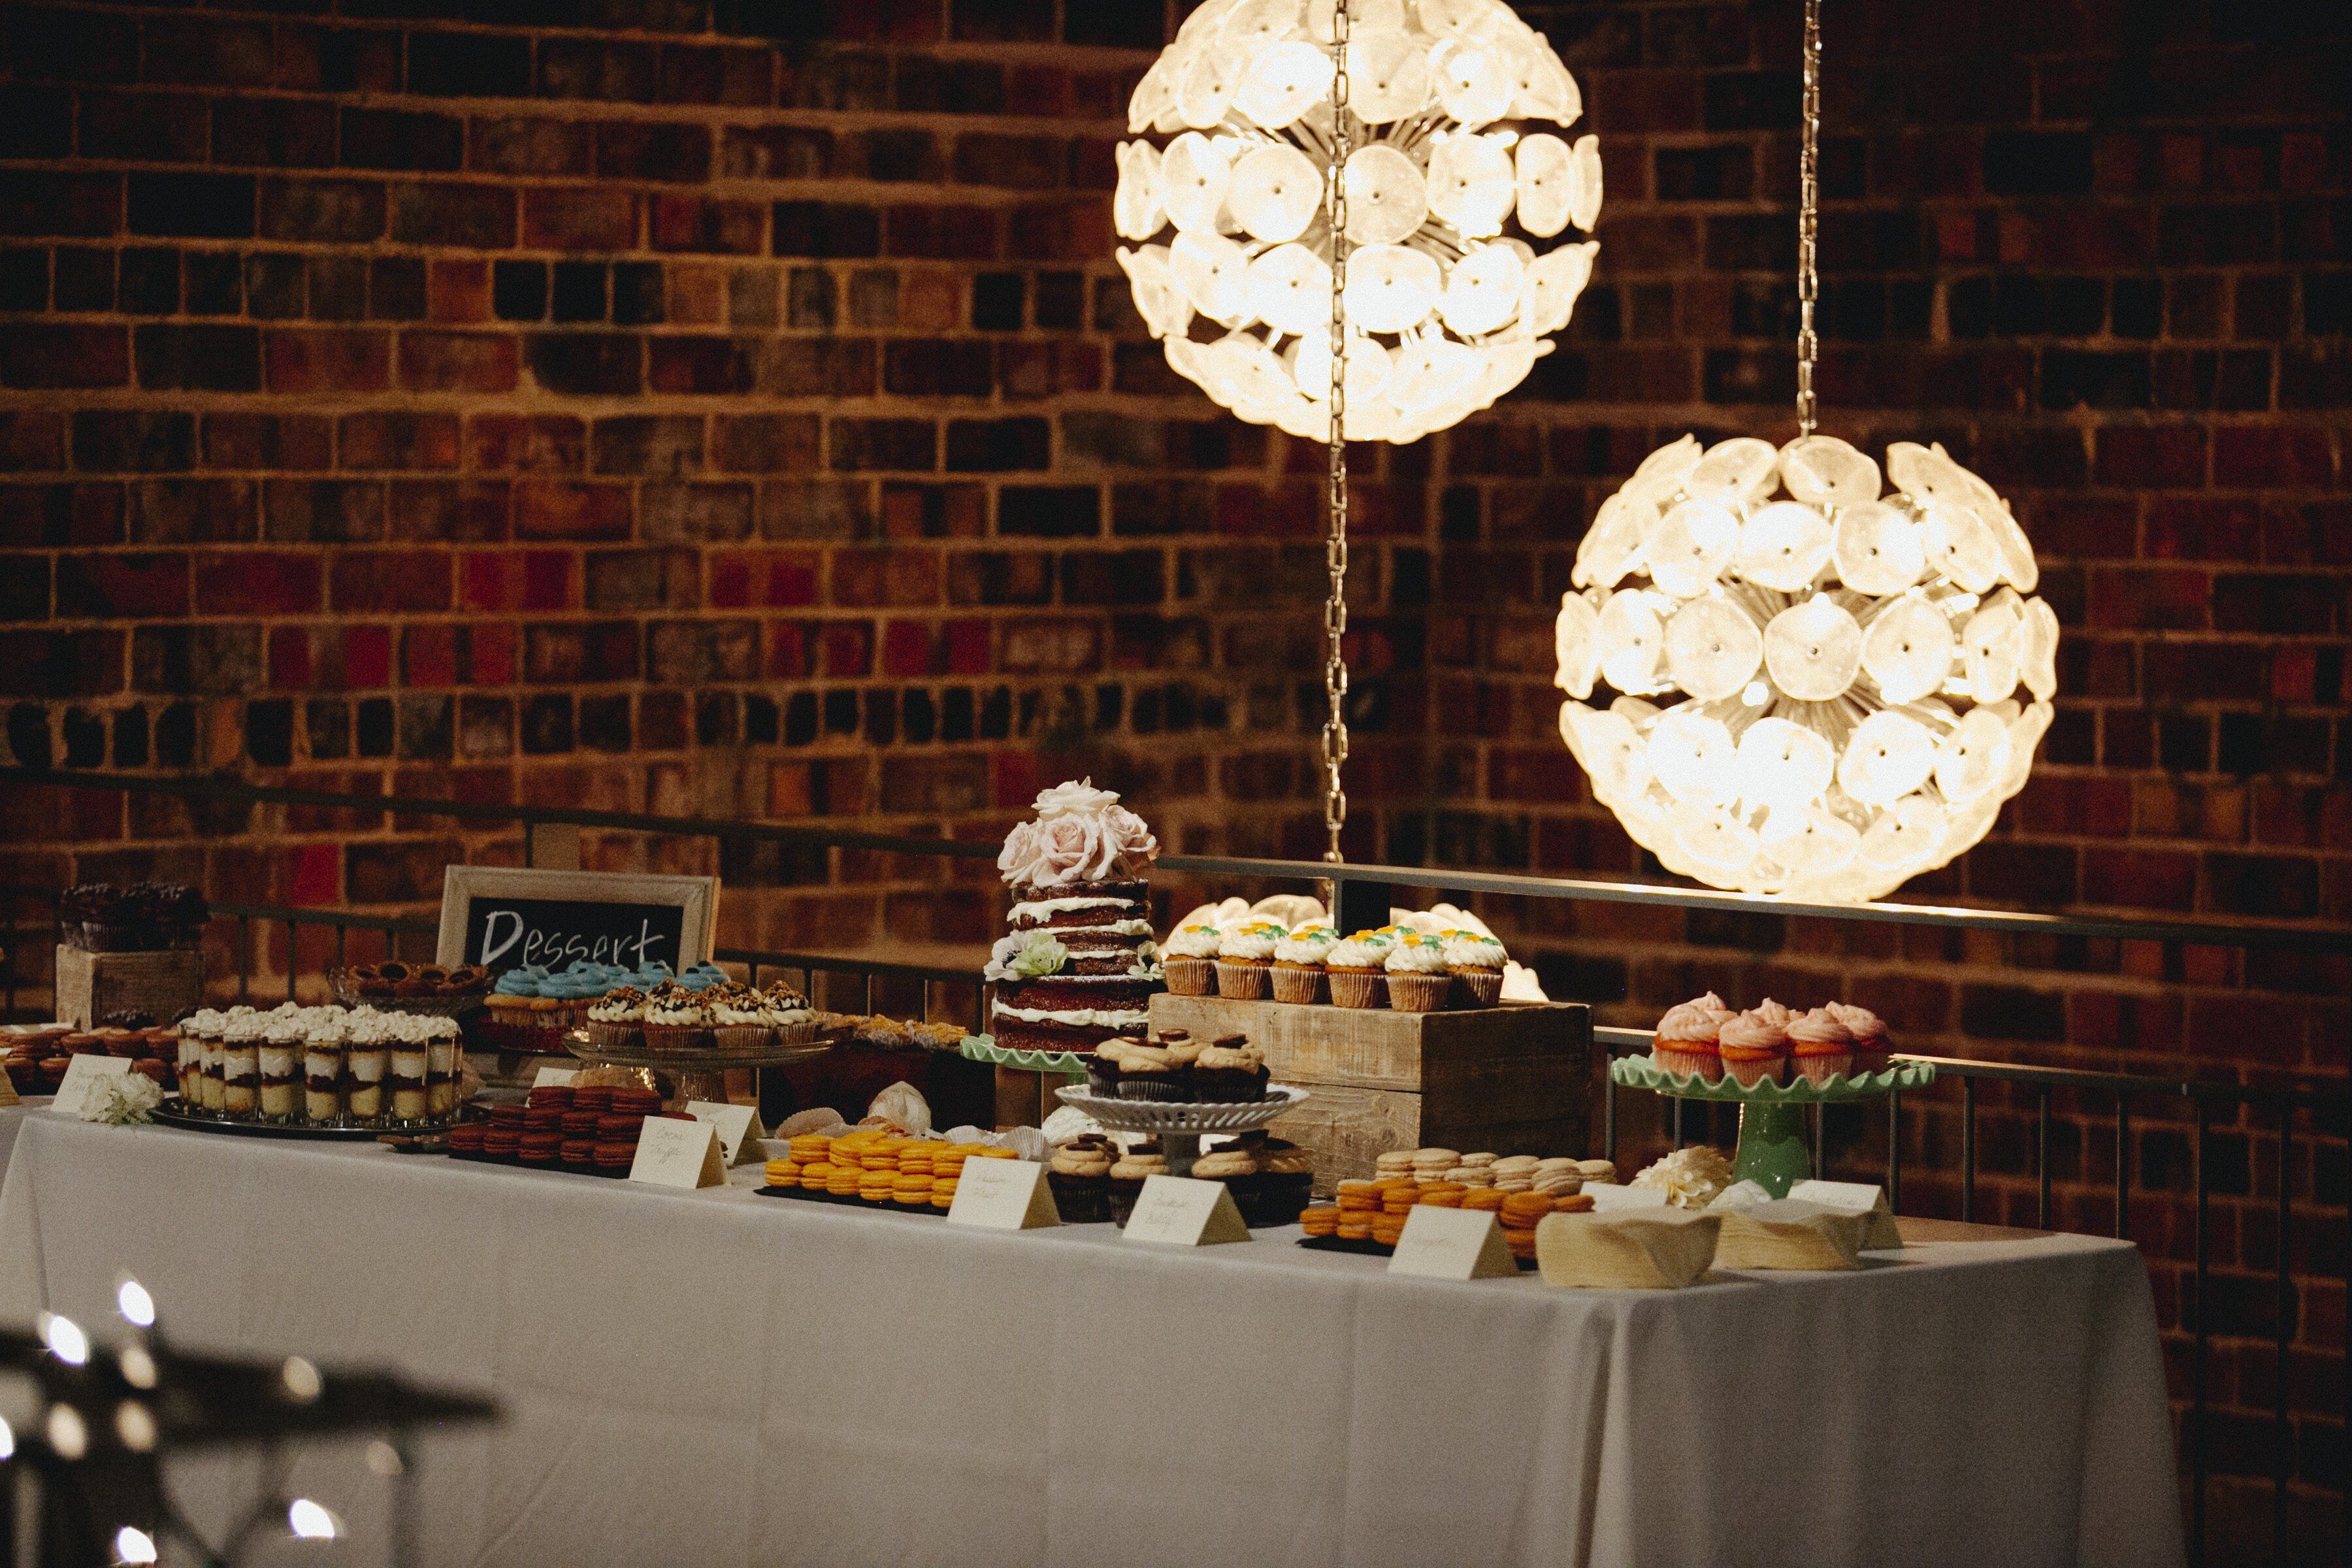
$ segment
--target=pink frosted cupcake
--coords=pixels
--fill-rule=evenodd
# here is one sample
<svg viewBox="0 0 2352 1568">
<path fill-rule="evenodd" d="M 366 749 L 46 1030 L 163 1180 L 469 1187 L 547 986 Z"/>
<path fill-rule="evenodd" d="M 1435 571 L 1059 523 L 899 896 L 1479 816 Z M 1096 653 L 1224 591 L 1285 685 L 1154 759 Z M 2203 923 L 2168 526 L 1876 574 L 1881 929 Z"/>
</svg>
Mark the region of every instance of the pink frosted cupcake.
<svg viewBox="0 0 2352 1568">
<path fill-rule="evenodd" d="M 1853 1033 L 1824 1005 L 1792 1018 L 1786 1027 L 1794 1075 L 1814 1085 L 1826 1085 L 1834 1077 L 1853 1075 L 1855 1059 Z"/>
<path fill-rule="evenodd" d="M 1656 1025 L 1652 1055 L 1659 1068 L 1676 1078 L 1696 1078 L 1710 1083 L 1720 1081 L 1725 1067 L 1718 1038 L 1723 1024 L 1738 1016 L 1713 992 L 1669 1008 Z"/>
<path fill-rule="evenodd" d="M 1852 1071 L 1857 1075 L 1885 1071 L 1891 1066 L 1891 1044 L 1885 1025 L 1874 1013 L 1862 1006 L 1837 1002 L 1827 1004 L 1827 1011 L 1849 1031 L 1853 1040 L 1853 1062 Z"/>
<path fill-rule="evenodd" d="M 1721 1022 L 1717 1044 L 1725 1073 L 1743 1086 L 1752 1088 L 1763 1082 L 1784 1083 L 1790 1050 L 1787 1023 L 1791 1016 L 1788 1008 L 1769 998 L 1757 1008 Z"/>
</svg>

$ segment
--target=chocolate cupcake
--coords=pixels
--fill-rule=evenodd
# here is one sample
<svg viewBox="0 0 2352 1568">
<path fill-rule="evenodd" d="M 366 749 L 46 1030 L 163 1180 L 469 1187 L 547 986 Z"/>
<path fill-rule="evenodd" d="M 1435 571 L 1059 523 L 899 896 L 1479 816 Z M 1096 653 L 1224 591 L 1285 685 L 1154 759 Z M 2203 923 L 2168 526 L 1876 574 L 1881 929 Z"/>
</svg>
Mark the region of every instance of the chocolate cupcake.
<svg viewBox="0 0 2352 1568">
<path fill-rule="evenodd" d="M 1243 1205 L 1244 1221 L 1253 1229 L 1276 1227 L 1296 1224 L 1312 1198 L 1313 1167 L 1310 1154 L 1285 1140 L 1268 1139 L 1259 1152 L 1260 1170 Z"/>
<path fill-rule="evenodd" d="M 1061 1219 L 1068 1224 L 1108 1223 L 1110 1218 L 1110 1170 L 1119 1155 L 1116 1144 L 1105 1134 L 1086 1134 L 1055 1150 L 1046 1176 Z"/>
<path fill-rule="evenodd" d="M 1110 1220 L 1123 1229 L 1148 1178 L 1170 1173 L 1167 1160 L 1158 1142 L 1148 1141 L 1133 1146 L 1113 1163 L 1108 1173 L 1109 1189 L 1108 1199 Z"/>
<path fill-rule="evenodd" d="M 1103 1041 L 1093 1052 L 1084 1055 L 1089 1092 L 1104 1098 L 1118 1098 L 1120 1079 L 1120 1053 L 1127 1042 L 1117 1037 Z"/>
<path fill-rule="evenodd" d="M 1193 1099 L 1204 1103 L 1254 1103 L 1263 1101 L 1270 1075 L 1264 1064 L 1264 1052 L 1243 1034 L 1222 1036 L 1207 1044 L 1201 1050 L 1192 1068 Z"/>
<path fill-rule="evenodd" d="M 1123 1044 L 1118 1050 L 1118 1095 L 1122 1100 L 1179 1103 L 1190 1102 L 1196 1097 L 1187 1071 L 1178 1063 L 1166 1045 L 1137 1042 Z"/>
</svg>

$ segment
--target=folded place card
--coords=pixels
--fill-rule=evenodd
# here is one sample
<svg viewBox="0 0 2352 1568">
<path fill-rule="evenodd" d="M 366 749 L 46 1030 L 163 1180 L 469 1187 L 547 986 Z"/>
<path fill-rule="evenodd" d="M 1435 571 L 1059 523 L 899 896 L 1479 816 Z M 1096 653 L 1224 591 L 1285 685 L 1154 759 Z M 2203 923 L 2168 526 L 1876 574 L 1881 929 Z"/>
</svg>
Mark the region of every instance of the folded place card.
<svg viewBox="0 0 2352 1568">
<path fill-rule="evenodd" d="M 724 1158 L 730 1166 L 741 1164 L 764 1156 L 756 1141 L 766 1137 L 766 1131 L 760 1121 L 756 1107 L 717 1102 L 691 1101 L 683 1108 L 698 1121 L 712 1124 L 719 1132 Z"/>
<path fill-rule="evenodd" d="M 1805 1180 L 1791 1184 L 1789 1198 L 1817 1204 L 1825 1208 L 1865 1214 L 1871 1219 L 1863 1241 L 1863 1250 L 1899 1249 L 1905 1245 L 1883 1187 L 1870 1184 Z"/>
<path fill-rule="evenodd" d="M 541 1066 L 537 1071 L 532 1087 L 566 1086 L 572 1084 L 578 1076 L 578 1069 L 550 1066 Z"/>
<path fill-rule="evenodd" d="M 688 1189 L 723 1185 L 726 1182 L 724 1158 L 717 1129 L 707 1121 L 649 1116 L 643 1124 L 628 1180 Z"/>
<path fill-rule="evenodd" d="M 949 1224 L 1009 1231 L 1055 1226 L 1061 1224 L 1044 1165 L 1034 1161 L 967 1159 L 961 1172 L 947 1218 Z"/>
<path fill-rule="evenodd" d="M 1858 1255 L 1871 1220 L 1867 1212 L 1834 1209 L 1794 1198 L 1770 1201 L 1725 1212 L 1714 1262 L 1725 1268 L 1832 1271 L 1858 1268 Z"/>
<path fill-rule="evenodd" d="M 1456 1280 L 1517 1277 L 1520 1271 L 1492 1211 L 1476 1211 L 1423 1205 L 1412 1208 L 1389 1265 L 1389 1272 Z"/>
<path fill-rule="evenodd" d="M 1162 1175 L 1148 1176 L 1123 1233 L 1125 1240 L 1186 1246 L 1202 1246 L 1250 1241 L 1251 1236 L 1223 1183 Z"/>
<path fill-rule="evenodd" d="M 1546 1283 L 1562 1287 L 1614 1289 L 1681 1289 L 1701 1279 L 1714 1259 L 1724 1220 L 1720 1215 L 1662 1206 L 1616 1213 L 1555 1214 L 1542 1218 L 1536 1229 L 1538 1268 Z"/>
<path fill-rule="evenodd" d="M 90 1053 L 74 1055 L 55 1097 L 52 1109 L 69 1115 L 80 1115 L 91 1089 L 100 1079 L 127 1077 L 135 1069 L 135 1063 L 129 1059 Z"/>
<path fill-rule="evenodd" d="M 1587 1184 L 1581 1188 L 1583 1194 L 1593 1199 L 1593 1212 L 1605 1213 L 1627 1210 L 1654 1210 L 1668 1206 L 1669 1195 L 1664 1188 L 1639 1188 L 1612 1184 Z"/>
</svg>

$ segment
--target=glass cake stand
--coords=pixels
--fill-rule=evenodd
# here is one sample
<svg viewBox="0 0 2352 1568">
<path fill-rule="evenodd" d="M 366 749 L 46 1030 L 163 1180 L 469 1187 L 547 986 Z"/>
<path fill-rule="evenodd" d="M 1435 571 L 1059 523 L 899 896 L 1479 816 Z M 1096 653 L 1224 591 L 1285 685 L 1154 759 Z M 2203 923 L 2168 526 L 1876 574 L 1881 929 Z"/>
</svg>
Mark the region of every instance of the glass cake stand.
<svg viewBox="0 0 2352 1568">
<path fill-rule="evenodd" d="M 1057 1089 L 1058 1099 L 1085 1112 L 1108 1131 L 1149 1133 L 1160 1141 L 1171 1175 L 1189 1176 L 1199 1155 L 1202 1136 L 1236 1133 L 1261 1129 L 1307 1101 L 1309 1091 L 1292 1086 L 1269 1084 L 1262 1102 L 1186 1103 L 1133 1100 L 1099 1096 L 1076 1086 Z"/>
<path fill-rule="evenodd" d="M 790 1065 L 814 1058 L 832 1049 L 832 1043 L 822 1039 L 772 1046 L 754 1051 L 721 1051 L 713 1047 L 687 1052 L 650 1050 L 641 1042 L 634 1047 L 604 1047 L 592 1042 L 585 1030 L 571 1030 L 562 1037 L 566 1050 L 585 1063 L 646 1069 L 669 1075 L 677 1084 L 678 1104 L 691 1100 L 723 1101 L 727 1099 L 725 1074 L 730 1069 Z"/>
<path fill-rule="evenodd" d="M 1611 1078 L 1617 1085 L 1648 1089 L 1671 1098 L 1738 1103 L 1741 1108 L 1738 1145 L 1733 1163 L 1735 1180 L 1753 1180 L 1775 1198 L 1785 1197 L 1792 1184 L 1812 1175 L 1812 1153 L 1806 1136 L 1805 1107 L 1854 1101 L 1927 1088 L 1934 1081 L 1934 1068 L 1927 1062 L 1902 1061 L 1877 1072 L 1851 1076 L 1838 1074 L 1821 1085 L 1806 1080 L 1744 1086 L 1727 1076 L 1716 1082 L 1668 1073 L 1647 1056 L 1619 1058 L 1611 1064 Z"/>
<path fill-rule="evenodd" d="M 973 1061 L 1079 1079 L 1086 1077 L 1086 1057 L 1078 1053 L 1000 1047 L 992 1036 L 982 1034 L 965 1037 L 959 1046 L 960 1055 Z"/>
</svg>

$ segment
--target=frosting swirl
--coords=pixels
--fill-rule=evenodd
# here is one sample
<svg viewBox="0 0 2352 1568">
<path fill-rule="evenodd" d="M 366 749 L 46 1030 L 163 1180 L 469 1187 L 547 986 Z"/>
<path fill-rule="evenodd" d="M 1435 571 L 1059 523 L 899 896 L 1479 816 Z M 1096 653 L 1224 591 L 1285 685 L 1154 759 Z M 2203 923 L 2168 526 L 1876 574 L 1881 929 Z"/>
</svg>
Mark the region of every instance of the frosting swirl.
<svg viewBox="0 0 2352 1568">
<path fill-rule="evenodd" d="M 1439 936 L 1449 968 L 1460 969 L 1503 970 L 1507 961 L 1507 952 L 1503 943 L 1494 938 L 1465 931 L 1447 931 Z"/>
<path fill-rule="evenodd" d="M 1810 1045 L 1840 1047 L 1851 1046 L 1854 1037 L 1853 1032 L 1824 1005 L 1795 1016 L 1786 1025 L 1786 1034 L 1792 1045 Z"/>
<path fill-rule="evenodd" d="M 1217 952 L 1220 959 L 1244 961 L 1270 961 L 1278 942 L 1286 933 L 1281 927 L 1271 922 L 1252 922 L 1233 927 L 1223 934 Z"/>
<path fill-rule="evenodd" d="M 1264 1066 L 1264 1049 L 1240 1035 L 1221 1038 L 1201 1047 L 1194 1064 L 1201 1070 L 1236 1070 L 1254 1073 Z"/>
<path fill-rule="evenodd" d="M 1384 966 L 1389 972 L 1414 973 L 1444 973 L 1449 967 L 1443 942 L 1434 937 L 1407 933 L 1402 936 L 1385 955 Z"/>
<path fill-rule="evenodd" d="M 1856 1043 L 1867 1047 L 1882 1047 L 1887 1036 L 1886 1026 L 1874 1013 L 1862 1006 L 1838 1002 L 1827 1003 L 1828 1013 L 1843 1026 Z"/>
<path fill-rule="evenodd" d="M 1718 1031 L 1718 1041 L 1722 1047 L 1743 1049 L 1771 1049 L 1784 1047 L 1789 1040 L 1785 1024 L 1768 1016 L 1760 1007 L 1723 1021 Z"/>
<path fill-rule="evenodd" d="M 1315 925 L 1286 934 L 1275 944 L 1274 958 L 1277 963 L 1307 966 L 1320 966 L 1339 940 L 1336 931 L 1328 926 Z"/>
<path fill-rule="evenodd" d="M 1383 967 L 1390 950 L 1394 944 L 1392 939 L 1378 931 L 1366 931 L 1359 932 L 1335 942 L 1326 959 L 1328 967 L 1337 969 L 1378 970 Z"/>
<path fill-rule="evenodd" d="M 1213 958 L 1218 955 L 1222 942 L 1222 932 L 1214 925 L 1196 924 L 1183 927 L 1171 933 L 1164 946 L 1164 952 L 1169 957 L 1188 958 Z"/>
<path fill-rule="evenodd" d="M 1663 1041 L 1715 1044 L 1724 1023 L 1738 1016 L 1712 991 L 1668 1009 L 1655 1026 L 1655 1037 Z"/>
</svg>

